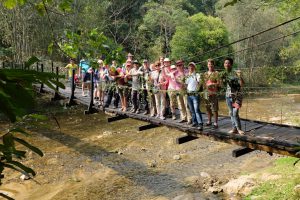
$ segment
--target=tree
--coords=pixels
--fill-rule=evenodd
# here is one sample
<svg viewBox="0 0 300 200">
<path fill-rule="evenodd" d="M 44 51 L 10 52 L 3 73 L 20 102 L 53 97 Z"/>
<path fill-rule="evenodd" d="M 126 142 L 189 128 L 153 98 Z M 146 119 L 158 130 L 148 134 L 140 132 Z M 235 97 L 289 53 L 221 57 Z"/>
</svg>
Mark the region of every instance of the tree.
<svg viewBox="0 0 300 200">
<path fill-rule="evenodd" d="M 177 59 L 183 59 L 187 61 L 191 61 L 198 62 L 205 60 L 210 57 L 215 57 L 223 54 L 227 52 L 227 49 L 216 52 L 213 52 L 209 54 L 206 54 L 200 57 L 198 56 L 213 48 L 224 45 L 228 43 L 228 34 L 224 24 L 221 19 L 210 16 L 206 16 L 201 13 L 188 17 L 188 22 L 182 25 L 176 27 L 176 31 L 171 42 L 172 52 L 172 58 Z"/>
</svg>

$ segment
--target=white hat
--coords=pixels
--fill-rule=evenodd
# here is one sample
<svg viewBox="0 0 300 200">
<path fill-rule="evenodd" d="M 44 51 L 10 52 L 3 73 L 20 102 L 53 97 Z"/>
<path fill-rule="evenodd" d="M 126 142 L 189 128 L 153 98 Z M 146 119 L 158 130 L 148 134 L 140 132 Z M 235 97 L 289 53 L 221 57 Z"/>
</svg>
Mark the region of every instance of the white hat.
<svg viewBox="0 0 300 200">
<path fill-rule="evenodd" d="M 171 65 L 170 69 L 171 68 L 172 69 L 176 69 L 176 66 L 175 65 Z"/>
<path fill-rule="evenodd" d="M 165 58 L 164 61 L 165 62 L 170 62 L 170 59 L 169 58 Z"/>
<path fill-rule="evenodd" d="M 103 60 L 100 59 L 96 62 L 99 64 L 103 64 Z"/>
</svg>

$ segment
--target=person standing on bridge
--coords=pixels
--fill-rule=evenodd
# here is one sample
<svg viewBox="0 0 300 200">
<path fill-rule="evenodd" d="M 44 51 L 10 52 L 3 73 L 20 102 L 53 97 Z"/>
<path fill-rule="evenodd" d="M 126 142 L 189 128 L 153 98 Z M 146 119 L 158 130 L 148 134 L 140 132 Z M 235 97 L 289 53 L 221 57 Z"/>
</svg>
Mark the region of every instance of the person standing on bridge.
<svg viewBox="0 0 300 200">
<path fill-rule="evenodd" d="M 239 109 L 241 108 L 242 104 L 242 96 L 241 89 L 244 84 L 244 81 L 242 77 L 240 72 L 237 72 L 232 70 L 233 60 L 232 58 L 226 58 L 224 62 L 224 65 L 225 71 L 221 78 L 223 83 L 226 87 L 226 95 L 225 95 L 227 107 L 228 107 L 230 116 L 231 118 L 232 125 L 232 129 L 228 132 L 232 134 L 237 134 L 244 135 L 244 131 L 241 130 L 241 123 L 239 115 Z"/>
<path fill-rule="evenodd" d="M 202 115 L 200 109 L 200 97 L 199 93 L 200 83 L 200 78 L 198 74 L 196 74 L 195 67 L 196 69 L 196 65 L 194 62 L 190 62 L 188 66 L 189 66 L 189 74 L 185 82 L 187 86 L 187 98 L 190 111 L 192 115 L 192 127 L 196 127 L 200 130 L 202 131 L 203 129 L 203 122 Z"/>
<path fill-rule="evenodd" d="M 70 63 L 66 65 L 65 69 L 68 69 L 68 79 L 70 83 L 70 91 L 72 87 L 72 81 L 75 81 L 73 80 L 72 80 L 72 76 L 73 70 L 77 70 L 79 69 L 77 63 L 76 65 L 74 59 L 71 58 L 69 62 Z M 75 91 L 75 86 L 74 89 Z M 79 72 L 78 74 L 80 74 Z M 74 83 L 75 85 L 75 82 Z"/>
<path fill-rule="evenodd" d="M 212 124 L 212 113 L 214 116 L 214 122 L 213 126 L 214 128 L 218 128 L 218 108 L 219 110 L 218 101 L 218 92 L 220 84 L 219 78 L 219 74 L 214 68 L 215 63 L 213 59 L 208 59 L 207 63 L 208 71 L 203 74 L 201 83 L 202 82 L 204 90 L 204 98 L 206 106 L 206 108 L 208 116 L 208 121 L 206 122 L 206 126 L 211 126 Z"/>
</svg>

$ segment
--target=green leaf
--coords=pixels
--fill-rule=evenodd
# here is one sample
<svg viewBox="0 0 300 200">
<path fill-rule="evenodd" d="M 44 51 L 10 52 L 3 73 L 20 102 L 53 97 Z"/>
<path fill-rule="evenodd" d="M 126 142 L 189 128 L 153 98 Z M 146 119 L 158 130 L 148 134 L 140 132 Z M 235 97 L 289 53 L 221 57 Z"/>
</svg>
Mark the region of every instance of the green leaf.
<svg viewBox="0 0 300 200">
<path fill-rule="evenodd" d="M 31 168 L 27 167 L 21 163 L 16 161 L 8 161 L 7 163 L 11 164 L 19 168 L 25 172 L 25 173 L 32 174 L 34 177 L 36 174 Z"/>
<path fill-rule="evenodd" d="M 37 3 L 36 2 L 35 7 L 38 13 L 42 16 L 44 15 L 46 11 L 44 6 L 43 2 L 39 2 L 41 3 Z"/>
<path fill-rule="evenodd" d="M 3 3 L 4 6 L 9 9 L 13 9 L 17 4 L 17 0 L 5 0 Z"/>
<path fill-rule="evenodd" d="M 54 44 L 52 41 L 51 43 L 49 43 L 48 48 L 48 52 L 51 56 L 53 52 L 53 48 Z"/>
<path fill-rule="evenodd" d="M 24 140 L 19 138 L 14 137 L 14 140 L 21 144 L 25 146 L 42 157 L 43 156 L 43 152 L 39 149 L 38 148 L 33 146 Z"/>
<path fill-rule="evenodd" d="M 10 133 L 8 133 L 4 135 L 3 138 L 3 143 L 6 147 L 13 148 L 14 148 L 14 138 L 12 134 Z"/>
<path fill-rule="evenodd" d="M 29 136 L 29 134 L 22 129 L 20 128 L 15 128 L 8 131 L 11 132 L 21 133 L 26 136 Z"/>
<path fill-rule="evenodd" d="M 29 116 L 29 117 L 39 120 L 43 121 L 48 120 L 48 117 L 44 115 L 35 114 L 31 114 L 27 116 Z"/>
<path fill-rule="evenodd" d="M 35 63 L 40 61 L 36 56 L 32 56 L 32 57 L 28 59 L 25 63 L 25 68 L 28 68 Z"/>
<path fill-rule="evenodd" d="M 225 3 L 224 7 L 231 6 L 235 5 L 236 3 L 242 1 L 240 0 L 232 0 L 229 2 Z"/>
</svg>

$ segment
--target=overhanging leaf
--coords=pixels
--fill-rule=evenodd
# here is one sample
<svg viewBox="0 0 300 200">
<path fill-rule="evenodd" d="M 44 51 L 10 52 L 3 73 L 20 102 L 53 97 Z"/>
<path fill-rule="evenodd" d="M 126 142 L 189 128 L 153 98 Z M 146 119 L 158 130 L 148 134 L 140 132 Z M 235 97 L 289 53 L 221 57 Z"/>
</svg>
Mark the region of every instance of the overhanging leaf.
<svg viewBox="0 0 300 200">
<path fill-rule="evenodd" d="M 24 140 L 19 138 L 14 137 L 14 140 L 21 144 L 25 146 L 42 157 L 43 156 L 43 152 L 39 149 L 38 148 L 33 146 Z"/>
</svg>

